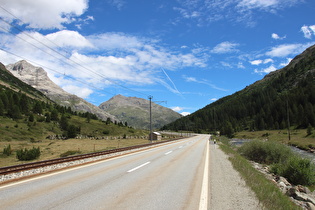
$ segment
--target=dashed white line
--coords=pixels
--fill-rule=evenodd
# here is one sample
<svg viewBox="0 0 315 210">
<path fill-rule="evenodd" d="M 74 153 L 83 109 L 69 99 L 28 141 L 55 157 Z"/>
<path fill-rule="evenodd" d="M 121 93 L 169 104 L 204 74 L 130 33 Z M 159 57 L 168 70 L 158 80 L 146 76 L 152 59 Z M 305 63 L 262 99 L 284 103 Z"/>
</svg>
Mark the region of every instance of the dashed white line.
<svg viewBox="0 0 315 210">
<path fill-rule="evenodd" d="M 150 161 L 147 162 L 132 169 L 126 172 L 128 172 L 129 173 L 134 171 L 150 163 Z"/>
<path fill-rule="evenodd" d="M 174 151 L 168 151 L 170 152 L 166 152 L 165 155 L 167 155 L 173 152 Z"/>
</svg>

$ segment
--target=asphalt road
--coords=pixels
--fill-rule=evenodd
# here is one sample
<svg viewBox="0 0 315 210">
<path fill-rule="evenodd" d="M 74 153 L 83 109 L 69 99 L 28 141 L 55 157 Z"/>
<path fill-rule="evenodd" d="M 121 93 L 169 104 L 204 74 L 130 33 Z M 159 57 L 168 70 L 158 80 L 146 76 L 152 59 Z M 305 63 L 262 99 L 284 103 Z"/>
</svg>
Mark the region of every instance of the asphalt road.
<svg viewBox="0 0 315 210">
<path fill-rule="evenodd" d="M 13 183 L 9 185 L 0 186 L 0 209 L 65 209 L 69 210 L 74 209 L 120 209 L 129 210 L 136 209 L 165 210 L 170 209 L 174 210 L 181 209 L 207 209 L 207 203 L 208 183 L 207 181 L 208 163 L 207 159 L 209 146 L 208 141 L 209 136 L 205 135 L 200 135 L 170 144 L 135 153 L 75 168 L 37 177 L 29 180 Z"/>
</svg>

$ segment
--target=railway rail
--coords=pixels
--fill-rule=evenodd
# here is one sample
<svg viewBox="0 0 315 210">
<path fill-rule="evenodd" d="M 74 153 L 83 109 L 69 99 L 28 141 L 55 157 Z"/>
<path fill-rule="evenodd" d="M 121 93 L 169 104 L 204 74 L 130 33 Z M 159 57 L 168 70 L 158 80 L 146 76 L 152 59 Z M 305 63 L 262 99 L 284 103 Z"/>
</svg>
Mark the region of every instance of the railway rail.
<svg viewBox="0 0 315 210">
<path fill-rule="evenodd" d="M 15 173 L 27 170 L 34 169 L 47 166 L 63 163 L 73 161 L 89 158 L 104 155 L 131 150 L 136 149 L 147 147 L 169 142 L 181 139 L 182 138 L 176 138 L 171 140 L 158 142 L 139 145 L 132 146 L 121 148 L 109 150 L 98 152 L 83 154 L 54 159 L 35 162 L 11 166 L 4 167 L 0 168 L 0 175 L 4 175 L 8 174 Z"/>
</svg>

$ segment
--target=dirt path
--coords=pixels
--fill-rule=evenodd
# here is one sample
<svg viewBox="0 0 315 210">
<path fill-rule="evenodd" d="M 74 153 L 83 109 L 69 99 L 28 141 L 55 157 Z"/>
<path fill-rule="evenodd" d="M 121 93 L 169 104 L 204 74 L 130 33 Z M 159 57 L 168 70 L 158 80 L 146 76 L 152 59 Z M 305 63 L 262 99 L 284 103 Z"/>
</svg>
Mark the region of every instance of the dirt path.
<svg viewBox="0 0 315 210">
<path fill-rule="evenodd" d="M 210 176 L 209 180 L 210 192 L 210 196 L 208 209 L 215 210 L 253 210 L 262 209 L 254 193 L 246 186 L 245 181 L 241 177 L 239 173 L 235 170 L 229 160 L 227 155 L 220 149 L 218 145 L 214 145 L 213 142 L 210 142 L 210 152 L 209 150 L 210 157 L 209 170 Z"/>
</svg>

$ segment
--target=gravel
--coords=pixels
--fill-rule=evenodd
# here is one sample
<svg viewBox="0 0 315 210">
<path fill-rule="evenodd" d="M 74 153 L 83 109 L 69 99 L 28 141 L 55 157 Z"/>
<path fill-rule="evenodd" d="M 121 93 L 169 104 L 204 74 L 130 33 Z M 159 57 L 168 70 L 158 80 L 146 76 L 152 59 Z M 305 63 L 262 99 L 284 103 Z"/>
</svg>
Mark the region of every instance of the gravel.
<svg viewBox="0 0 315 210">
<path fill-rule="evenodd" d="M 209 181 L 210 192 L 209 199 L 209 205 L 208 209 L 232 210 L 257 210 L 262 209 L 257 198 L 256 198 L 254 193 L 247 187 L 245 181 L 241 177 L 239 173 L 234 169 L 227 156 L 224 152 L 220 150 L 218 146 L 210 143 L 210 161 L 209 172 L 210 170 Z"/>
</svg>

